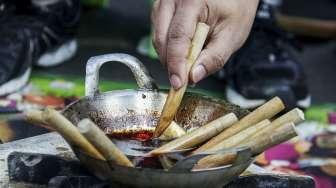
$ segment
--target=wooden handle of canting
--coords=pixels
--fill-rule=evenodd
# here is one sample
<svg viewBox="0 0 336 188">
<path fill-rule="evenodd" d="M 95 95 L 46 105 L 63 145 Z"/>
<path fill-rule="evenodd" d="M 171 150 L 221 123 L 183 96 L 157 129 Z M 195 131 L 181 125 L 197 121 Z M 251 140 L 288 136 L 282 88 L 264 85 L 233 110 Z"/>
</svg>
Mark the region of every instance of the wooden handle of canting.
<svg viewBox="0 0 336 188">
<path fill-rule="evenodd" d="M 212 147 L 207 150 L 208 152 L 222 150 L 220 149 L 225 149 L 232 148 L 238 145 L 243 141 L 251 137 L 258 132 L 259 132 L 268 126 L 271 122 L 267 119 L 263 121 L 262 121 L 255 125 L 251 126 L 248 128 L 224 140 L 213 147 Z"/>
<path fill-rule="evenodd" d="M 42 117 L 43 121 L 47 123 L 50 127 L 54 128 L 67 142 L 77 147 L 90 156 L 97 159 L 101 160 L 105 160 L 105 159 L 101 153 L 85 138 L 73 124 L 60 113 L 55 110 L 51 108 L 46 108 L 42 115 Z"/>
<path fill-rule="evenodd" d="M 170 141 L 180 137 L 186 134 L 186 132 L 184 128 L 183 128 L 174 121 L 172 121 L 172 122 L 159 138 L 159 140 L 164 141 Z"/>
<path fill-rule="evenodd" d="M 163 108 L 163 109 L 159 123 L 155 130 L 154 135 L 154 137 L 159 137 L 166 129 L 171 123 L 173 120 L 178 108 L 179 107 L 187 87 L 187 82 L 183 87 L 177 90 L 173 88 L 170 89 L 167 99 Z M 191 45 L 187 59 L 188 63 L 187 64 L 187 73 L 189 74 L 191 68 L 195 62 L 199 55 L 202 49 L 207 37 L 209 30 L 210 27 L 204 23 L 198 23 L 196 29 Z"/>
<path fill-rule="evenodd" d="M 294 123 L 288 123 L 286 124 L 281 126 L 281 127 L 266 134 L 252 142 L 252 141 L 246 144 L 242 145 L 247 147 L 251 148 L 251 152 L 253 156 L 259 154 L 267 149 L 286 141 L 296 136 L 297 136 Z M 226 154 L 216 154 L 205 157 L 198 161 L 199 162 L 195 165 L 193 169 L 195 170 L 199 169 L 203 169 L 215 167 L 231 164 L 235 161 L 236 157 L 236 153 L 228 153 Z"/>
<path fill-rule="evenodd" d="M 55 129 L 53 127 L 49 126 L 47 122 L 44 119 L 43 115 L 43 111 L 39 110 L 32 109 L 25 111 L 23 114 L 25 118 L 26 121 L 38 126 L 46 129 L 50 131 L 55 131 Z"/>
<path fill-rule="evenodd" d="M 271 123 L 268 127 L 261 131 L 260 131 L 248 139 L 247 141 L 251 141 L 257 138 L 259 138 L 265 134 L 269 133 L 267 132 L 272 132 L 272 130 L 275 130 L 283 125 L 287 123 L 294 122 L 292 123 L 297 124 L 302 122 L 305 120 L 304 113 L 303 111 L 297 108 L 294 109 L 279 117 L 273 121 Z"/>
<path fill-rule="evenodd" d="M 78 124 L 78 128 L 80 132 L 84 135 L 87 140 L 95 146 L 100 153 L 104 156 L 107 161 L 111 161 L 123 166 L 133 167 L 133 165 L 131 162 L 124 153 L 117 148 L 113 143 L 105 134 L 102 130 L 89 119 L 82 119 Z"/>
<path fill-rule="evenodd" d="M 234 113 L 229 113 L 213 121 L 190 132 L 183 136 L 165 144 L 162 146 L 150 152 L 149 155 L 159 155 L 175 150 L 191 148 L 197 146 L 202 143 L 208 140 L 233 124 L 238 121 L 238 119 Z"/>
<path fill-rule="evenodd" d="M 270 119 L 275 115 L 284 109 L 285 107 L 282 101 L 279 97 L 274 97 L 274 98 L 267 102 L 250 113 L 244 117 L 234 125 L 220 133 L 220 134 L 213 138 L 196 150 L 192 153 L 200 153 L 204 152 L 218 144 L 224 140 L 238 133 L 243 130 L 247 129 L 247 128 L 260 122 L 266 119 Z"/>
<path fill-rule="evenodd" d="M 44 125 L 48 124 L 44 121 L 43 116 L 43 112 L 39 110 L 28 110 L 24 112 L 24 115 L 27 121 L 34 124 L 40 124 L 38 125 L 42 124 Z"/>
<path fill-rule="evenodd" d="M 237 154 L 235 153 L 228 153 L 226 154 L 218 154 L 210 155 L 201 159 L 194 165 L 193 170 L 206 169 L 211 168 L 228 165 L 233 163 L 237 157 Z"/>
<path fill-rule="evenodd" d="M 251 148 L 252 153 L 255 155 L 259 154 L 268 149 L 281 143 L 291 139 L 292 138 L 298 135 L 295 128 L 295 124 L 292 122 L 283 125 L 275 130 L 269 130 L 269 132 L 266 132 L 266 136 L 258 138 L 255 140 L 247 144 L 247 146 Z"/>
</svg>

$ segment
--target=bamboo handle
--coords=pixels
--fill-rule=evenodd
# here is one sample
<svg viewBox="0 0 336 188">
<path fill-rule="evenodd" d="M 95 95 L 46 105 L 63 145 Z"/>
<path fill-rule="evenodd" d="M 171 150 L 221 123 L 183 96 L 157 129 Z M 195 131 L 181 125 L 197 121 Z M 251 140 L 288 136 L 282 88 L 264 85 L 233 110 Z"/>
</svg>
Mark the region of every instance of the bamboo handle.
<svg viewBox="0 0 336 188">
<path fill-rule="evenodd" d="M 229 138 L 224 140 L 213 147 L 209 148 L 207 151 L 207 152 L 216 151 L 223 149 L 228 149 L 238 145 L 243 141 L 251 137 L 259 131 L 260 131 L 267 127 L 271 122 L 267 119 L 263 121 L 262 121 L 255 125 L 251 126 L 248 128 L 240 132 Z"/>
<path fill-rule="evenodd" d="M 113 143 L 105 134 L 102 130 L 89 119 L 82 119 L 78 124 L 78 128 L 79 130 L 90 143 L 94 145 L 97 149 L 104 157 L 107 161 L 112 161 L 116 163 L 117 164 L 124 166 L 133 167 L 132 163 L 123 152 L 118 149 Z"/>
<path fill-rule="evenodd" d="M 55 110 L 51 108 L 46 108 L 42 115 L 43 119 L 47 124 L 53 128 L 69 143 L 79 148 L 84 152 L 94 158 L 101 160 L 105 160 L 101 153 L 99 153 L 95 147 L 86 139 L 72 123 L 61 114 Z"/>
<path fill-rule="evenodd" d="M 230 113 L 209 123 L 208 124 L 201 127 L 190 132 L 185 135 L 170 142 L 156 149 L 151 151 L 148 155 L 158 155 L 172 151 L 172 150 L 183 149 L 191 148 L 200 144 L 206 141 L 219 133 L 233 124 L 238 121 L 237 117 L 232 113 Z"/>
<path fill-rule="evenodd" d="M 237 157 L 237 154 L 235 153 L 228 153 L 226 154 L 218 154 L 210 155 L 201 159 L 197 162 L 193 168 L 193 170 L 204 169 L 212 168 L 232 164 Z"/>
<path fill-rule="evenodd" d="M 269 135 L 270 136 L 259 137 L 261 138 L 256 138 L 256 140 L 252 141 L 251 142 L 246 145 L 251 148 L 253 155 L 257 155 L 261 153 L 267 149 L 286 141 L 287 141 L 296 136 L 297 136 L 297 133 L 295 128 L 295 124 L 292 122 L 283 125 L 277 129 L 275 130 L 271 130 L 265 134 Z"/>
<path fill-rule="evenodd" d="M 183 87 L 177 90 L 173 88 L 170 89 L 169 93 L 163 108 L 158 126 L 156 128 L 153 136 L 155 137 L 159 137 L 166 129 L 171 123 L 173 120 L 178 108 L 179 107 L 182 100 L 184 94 L 187 88 L 187 82 Z M 187 73 L 189 74 L 190 71 L 192 66 L 198 57 L 202 49 L 207 37 L 209 30 L 209 26 L 204 23 L 198 23 L 196 29 L 189 51 L 189 54 L 187 58 Z"/>
<path fill-rule="evenodd" d="M 42 124 L 44 125 L 48 124 L 44 121 L 43 116 L 43 112 L 39 110 L 29 110 L 24 112 L 24 115 L 27 121 L 34 124 L 40 124 L 38 125 Z"/>
<path fill-rule="evenodd" d="M 222 141 L 228 138 L 249 127 L 250 126 L 255 124 L 266 119 L 270 119 L 275 115 L 284 109 L 285 107 L 283 103 L 280 98 L 276 97 L 275 97 L 249 114 L 244 117 L 238 122 L 215 137 L 210 140 L 206 143 L 196 150 L 195 149 L 194 153 L 199 153 L 207 151 L 209 148 L 213 147 Z"/>
<path fill-rule="evenodd" d="M 172 122 L 159 138 L 159 140 L 166 141 L 170 141 L 180 137 L 186 134 L 186 131 L 181 126 L 176 123 L 177 122 L 172 121 Z"/>
<path fill-rule="evenodd" d="M 26 121 L 38 126 L 46 129 L 50 131 L 56 131 L 55 129 L 48 125 L 48 124 L 43 118 L 43 112 L 39 110 L 28 110 L 24 112 L 24 116 Z"/>
<path fill-rule="evenodd" d="M 288 140 L 296 136 L 297 136 L 294 123 L 291 122 L 286 124 L 275 130 L 268 132 L 268 134 L 261 137 L 244 145 L 250 148 L 251 148 L 252 155 L 254 156 L 272 147 Z M 221 166 L 225 165 L 232 164 L 236 158 L 236 154 L 228 153 L 230 154 L 216 154 L 205 157 L 198 161 L 198 163 L 194 166 L 194 170 L 200 169 L 204 169 L 208 168 Z"/>
<path fill-rule="evenodd" d="M 303 122 L 305 119 L 303 111 L 297 108 L 294 109 L 279 117 L 272 122 L 271 122 L 270 126 L 269 126 L 263 130 L 257 133 L 251 137 L 246 141 L 250 141 L 261 136 L 262 136 L 268 132 L 275 130 L 280 127 L 284 124 L 291 122 L 292 122 L 295 124 L 297 124 Z"/>
</svg>

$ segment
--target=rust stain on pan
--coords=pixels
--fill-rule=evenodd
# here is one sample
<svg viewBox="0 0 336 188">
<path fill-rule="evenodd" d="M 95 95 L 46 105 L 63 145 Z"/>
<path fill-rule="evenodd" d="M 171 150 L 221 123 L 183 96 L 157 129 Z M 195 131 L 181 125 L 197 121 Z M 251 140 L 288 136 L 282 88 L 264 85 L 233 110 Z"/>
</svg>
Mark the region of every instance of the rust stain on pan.
<svg viewBox="0 0 336 188">
<path fill-rule="evenodd" d="M 137 132 L 146 132 L 150 133 L 153 132 L 159 120 L 161 111 L 157 106 L 146 105 L 149 107 L 139 111 L 139 107 L 130 108 L 128 107 L 124 107 L 120 104 L 119 106 L 112 106 L 108 104 L 108 98 L 101 96 L 95 99 L 85 98 L 71 105 L 64 111 L 64 115 L 76 125 L 82 118 L 89 118 L 97 124 L 107 135 L 118 134 L 134 134 Z M 219 99 L 198 94 L 191 93 L 187 93 L 184 97 L 179 109 L 178 110 L 174 120 L 188 131 L 197 128 L 226 114 L 233 112 L 240 118 L 248 113 L 248 111 L 240 109 L 239 107 L 231 104 Z M 145 104 L 149 104 L 154 100 L 163 100 L 163 98 L 155 98 L 160 95 L 153 93 L 146 93 L 146 97 L 144 100 L 141 91 L 139 95 L 142 101 L 143 100 Z M 114 98 L 112 99 L 116 100 L 118 99 Z"/>
</svg>

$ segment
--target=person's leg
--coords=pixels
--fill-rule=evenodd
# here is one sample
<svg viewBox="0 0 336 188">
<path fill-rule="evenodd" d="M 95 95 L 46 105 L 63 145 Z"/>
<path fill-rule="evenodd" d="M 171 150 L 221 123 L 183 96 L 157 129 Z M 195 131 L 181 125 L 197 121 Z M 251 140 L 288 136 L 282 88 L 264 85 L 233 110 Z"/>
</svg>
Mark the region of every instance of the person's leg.
<svg viewBox="0 0 336 188">
<path fill-rule="evenodd" d="M 151 33 L 149 35 L 142 38 L 139 43 L 137 49 L 139 53 L 150 57 L 154 59 L 158 59 L 158 56 L 152 42 L 153 33 L 152 32 L 152 27 L 151 29 Z M 148 3 L 152 6 L 155 0 L 148 0 Z"/>
<path fill-rule="evenodd" d="M 57 37 L 50 37 L 43 42 L 48 45 L 43 49 L 41 54 L 36 62 L 36 65 L 45 67 L 57 65 L 71 58 L 75 53 L 77 49 L 77 42 L 74 37 L 76 29 L 78 25 L 80 16 L 80 7 L 79 0 L 31 0 L 32 4 L 30 10 L 29 8 L 28 14 L 33 16 L 37 19 L 41 20 L 50 29 L 51 35 L 55 36 Z"/>
<path fill-rule="evenodd" d="M 77 44 L 74 39 L 74 33 L 79 20 L 79 0 L 32 0 L 28 1 L 6 0 L 1 0 L 0 21 L 0 96 L 14 92 L 23 87 L 27 82 L 33 65 L 46 66 L 56 65 L 65 61 L 72 57 L 76 53 Z"/>
<path fill-rule="evenodd" d="M 288 46 L 293 46 L 288 34 L 277 28 L 273 18 L 272 9 L 267 2 L 261 2 L 253 28 L 249 38 L 241 50 L 238 51 L 231 60 L 224 68 L 229 81 L 226 93 L 228 101 L 246 108 L 255 108 L 274 96 L 278 96 L 283 99 L 289 109 L 297 106 L 305 108 L 310 105 L 310 98 L 302 66 L 290 52 Z"/>
</svg>

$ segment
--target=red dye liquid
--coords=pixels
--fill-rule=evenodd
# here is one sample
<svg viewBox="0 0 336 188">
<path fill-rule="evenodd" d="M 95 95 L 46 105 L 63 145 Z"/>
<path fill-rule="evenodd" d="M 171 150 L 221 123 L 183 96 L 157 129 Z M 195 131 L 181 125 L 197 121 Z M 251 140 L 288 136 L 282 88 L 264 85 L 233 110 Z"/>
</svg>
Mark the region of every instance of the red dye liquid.
<svg viewBox="0 0 336 188">
<path fill-rule="evenodd" d="M 111 137 L 119 139 L 132 139 L 137 140 L 143 142 L 147 141 L 151 139 L 153 135 L 153 132 L 147 131 L 140 131 L 136 132 L 129 132 L 119 133 L 115 133 L 109 136 Z"/>
<path fill-rule="evenodd" d="M 142 146 L 147 147 L 151 147 L 158 143 L 152 143 L 151 139 L 153 136 L 153 132 L 143 130 L 145 131 L 130 132 L 126 132 L 109 134 L 108 136 L 111 138 L 123 140 L 136 140 L 140 142 L 139 148 L 140 147 Z M 136 167 L 144 168 L 161 169 L 162 169 L 161 163 L 160 162 L 157 157 L 130 157 L 131 160 Z"/>
<path fill-rule="evenodd" d="M 138 140 L 141 141 L 146 141 L 152 138 L 153 134 L 152 132 L 148 132 L 142 131 L 144 132 L 140 132 L 134 133 L 133 138 Z"/>
<path fill-rule="evenodd" d="M 162 169 L 161 163 L 160 162 L 158 158 L 156 157 L 134 157 L 132 160 L 135 166 L 137 167 L 144 168 L 161 169 Z"/>
</svg>

